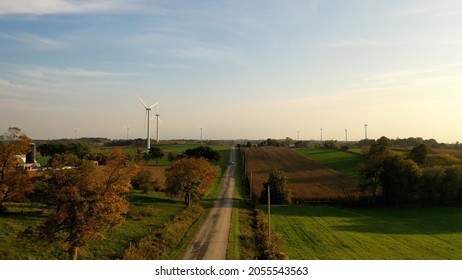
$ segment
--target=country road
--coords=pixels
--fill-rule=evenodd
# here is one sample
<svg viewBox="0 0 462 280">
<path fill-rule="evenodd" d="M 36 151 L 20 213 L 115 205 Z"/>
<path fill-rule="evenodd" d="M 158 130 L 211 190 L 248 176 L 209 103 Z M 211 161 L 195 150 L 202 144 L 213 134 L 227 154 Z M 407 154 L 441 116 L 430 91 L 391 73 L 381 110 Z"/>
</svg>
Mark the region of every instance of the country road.
<svg viewBox="0 0 462 280">
<path fill-rule="evenodd" d="M 235 168 L 235 164 L 230 164 L 228 167 L 224 184 L 216 201 L 208 216 L 201 227 L 196 234 L 189 245 L 183 257 L 184 260 L 225 260 L 227 251 L 230 225 L 233 205 L 234 184 Z M 235 163 L 236 157 L 236 152 L 234 148 L 232 148 L 230 154 L 230 161 Z"/>
</svg>

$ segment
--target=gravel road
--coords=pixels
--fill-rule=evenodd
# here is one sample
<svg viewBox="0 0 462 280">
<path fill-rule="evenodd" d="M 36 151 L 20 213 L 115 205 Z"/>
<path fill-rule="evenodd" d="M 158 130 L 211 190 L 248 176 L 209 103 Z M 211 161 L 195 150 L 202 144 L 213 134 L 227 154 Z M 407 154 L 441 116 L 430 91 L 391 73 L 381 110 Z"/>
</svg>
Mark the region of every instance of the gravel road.
<svg viewBox="0 0 462 280">
<path fill-rule="evenodd" d="M 216 201 L 208 216 L 188 247 L 183 258 L 185 260 L 225 260 L 226 257 L 233 203 L 235 166 L 236 153 L 235 149 L 231 149 L 230 156 L 230 163 L 227 170 L 224 184 Z"/>
</svg>

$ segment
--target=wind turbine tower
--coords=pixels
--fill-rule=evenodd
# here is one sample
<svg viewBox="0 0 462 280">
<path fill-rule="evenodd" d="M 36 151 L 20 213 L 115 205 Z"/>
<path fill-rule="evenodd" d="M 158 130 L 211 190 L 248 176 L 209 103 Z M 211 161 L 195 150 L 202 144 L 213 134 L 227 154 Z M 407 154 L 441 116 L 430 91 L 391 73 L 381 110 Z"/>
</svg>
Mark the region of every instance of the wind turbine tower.
<svg viewBox="0 0 462 280">
<path fill-rule="evenodd" d="M 368 138 L 367 133 L 367 129 L 368 125 L 366 124 L 364 124 L 365 130 L 365 137 L 366 141 Z"/>
<path fill-rule="evenodd" d="M 150 112 L 153 107 L 157 105 L 157 102 L 153 104 L 150 106 L 146 105 L 146 104 L 139 95 L 138 96 L 140 100 L 144 106 L 146 110 L 145 119 L 146 121 L 147 119 L 147 141 L 146 139 L 147 145 L 147 151 L 149 154 L 150 146 Z"/>
<path fill-rule="evenodd" d="M 345 142 L 348 142 L 348 129 L 345 129 Z"/>
<path fill-rule="evenodd" d="M 156 119 L 156 142 L 159 142 L 159 122 L 162 123 L 161 119 L 158 117 L 160 116 L 158 112 L 158 110 L 159 104 L 156 109 L 156 114 L 151 119 L 157 118 Z"/>
<path fill-rule="evenodd" d="M 77 139 L 77 132 L 81 129 L 74 127 L 73 126 L 74 132 L 74 138 Z"/>
<path fill-rule="evenodd" d="M 203 140 L 203 129 L 204 128 L 200 127 L 200 142 L 204 141 Z"/>
<path fill-rule="evenodd" d="M 126 130 L 126 137 L 128 141 L 129 138 L 129 131 L 130 127 L 128 124 L 125 128 Z"/>
</svg>

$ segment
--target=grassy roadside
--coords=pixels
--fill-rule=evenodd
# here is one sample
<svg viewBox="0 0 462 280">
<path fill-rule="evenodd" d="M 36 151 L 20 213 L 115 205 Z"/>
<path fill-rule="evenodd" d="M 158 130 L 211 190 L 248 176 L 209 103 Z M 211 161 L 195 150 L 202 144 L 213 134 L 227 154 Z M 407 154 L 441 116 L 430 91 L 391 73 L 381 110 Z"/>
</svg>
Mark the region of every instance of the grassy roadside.
<svg viewBox="0 0 462 280">
<path fill-rule="evenodd" d="M 122 259 L 181 259 L 182 256 L 190 240 L 195 234 L 207 216 L 214 203 L 223 184 L 225 177 L 227 167 L 224 163 L 229 161 L 229 151 L 223 151 L 223 157 L 221 167 L 213 185 L 201 203 L 195 203 L 192 207 L 186 208 L 172 219 L 157 230 L 145 236 L 137 244 L 125 250 Z"/>
<path fill-rule="evenodd" d="M 255 217 L 254 204 L 248 197 L 248 193 L 245 189 L 247 185 L 242 168 L 242 160 L 240 150 L 236 150 L 236 161 L 235 188 L 233 208 L 229 239 L 227 254 L 227 260 L 249 260 L 256 259 L 259 254 L 258 250 L 255 244 L 255 234 L 254 223 Z"/>
<path fill-rule="evenodd" d="M 245 206 L 243 188 L 243 177 L 241 165 L 241 156 L 238 149 L 236 153 L 236 160 L 235 181 L 235 185 L 233 206 L 229 237 L 228 243 L 227 254 L 227 260 L 237 260 L 241 259 L 241 254 L 240 249 L 241 247 L 239 238 L 241 230 L 240 220 L 241 212 L 243 212 L 242 207 Z"/>
</svg>

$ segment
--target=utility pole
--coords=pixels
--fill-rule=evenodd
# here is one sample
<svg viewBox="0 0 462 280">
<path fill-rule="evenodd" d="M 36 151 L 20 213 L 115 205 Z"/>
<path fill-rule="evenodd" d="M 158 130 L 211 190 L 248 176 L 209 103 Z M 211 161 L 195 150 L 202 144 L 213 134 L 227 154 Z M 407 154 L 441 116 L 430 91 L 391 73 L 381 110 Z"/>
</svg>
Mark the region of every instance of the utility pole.
<svg viewBox="0 0 462 280">
<path fill-rule="evenodd" d="M 268 182 L 268 248 L 270 248 L 271 242 L 271 230 L 270 213 L 270 185 Z"/>
<path fill-rule="evenodd" d="M 323 137 L 323 130 L 321 127 L 320 132 L 320 139 L 321 145 L 322 147 Z"/>
</svg>

